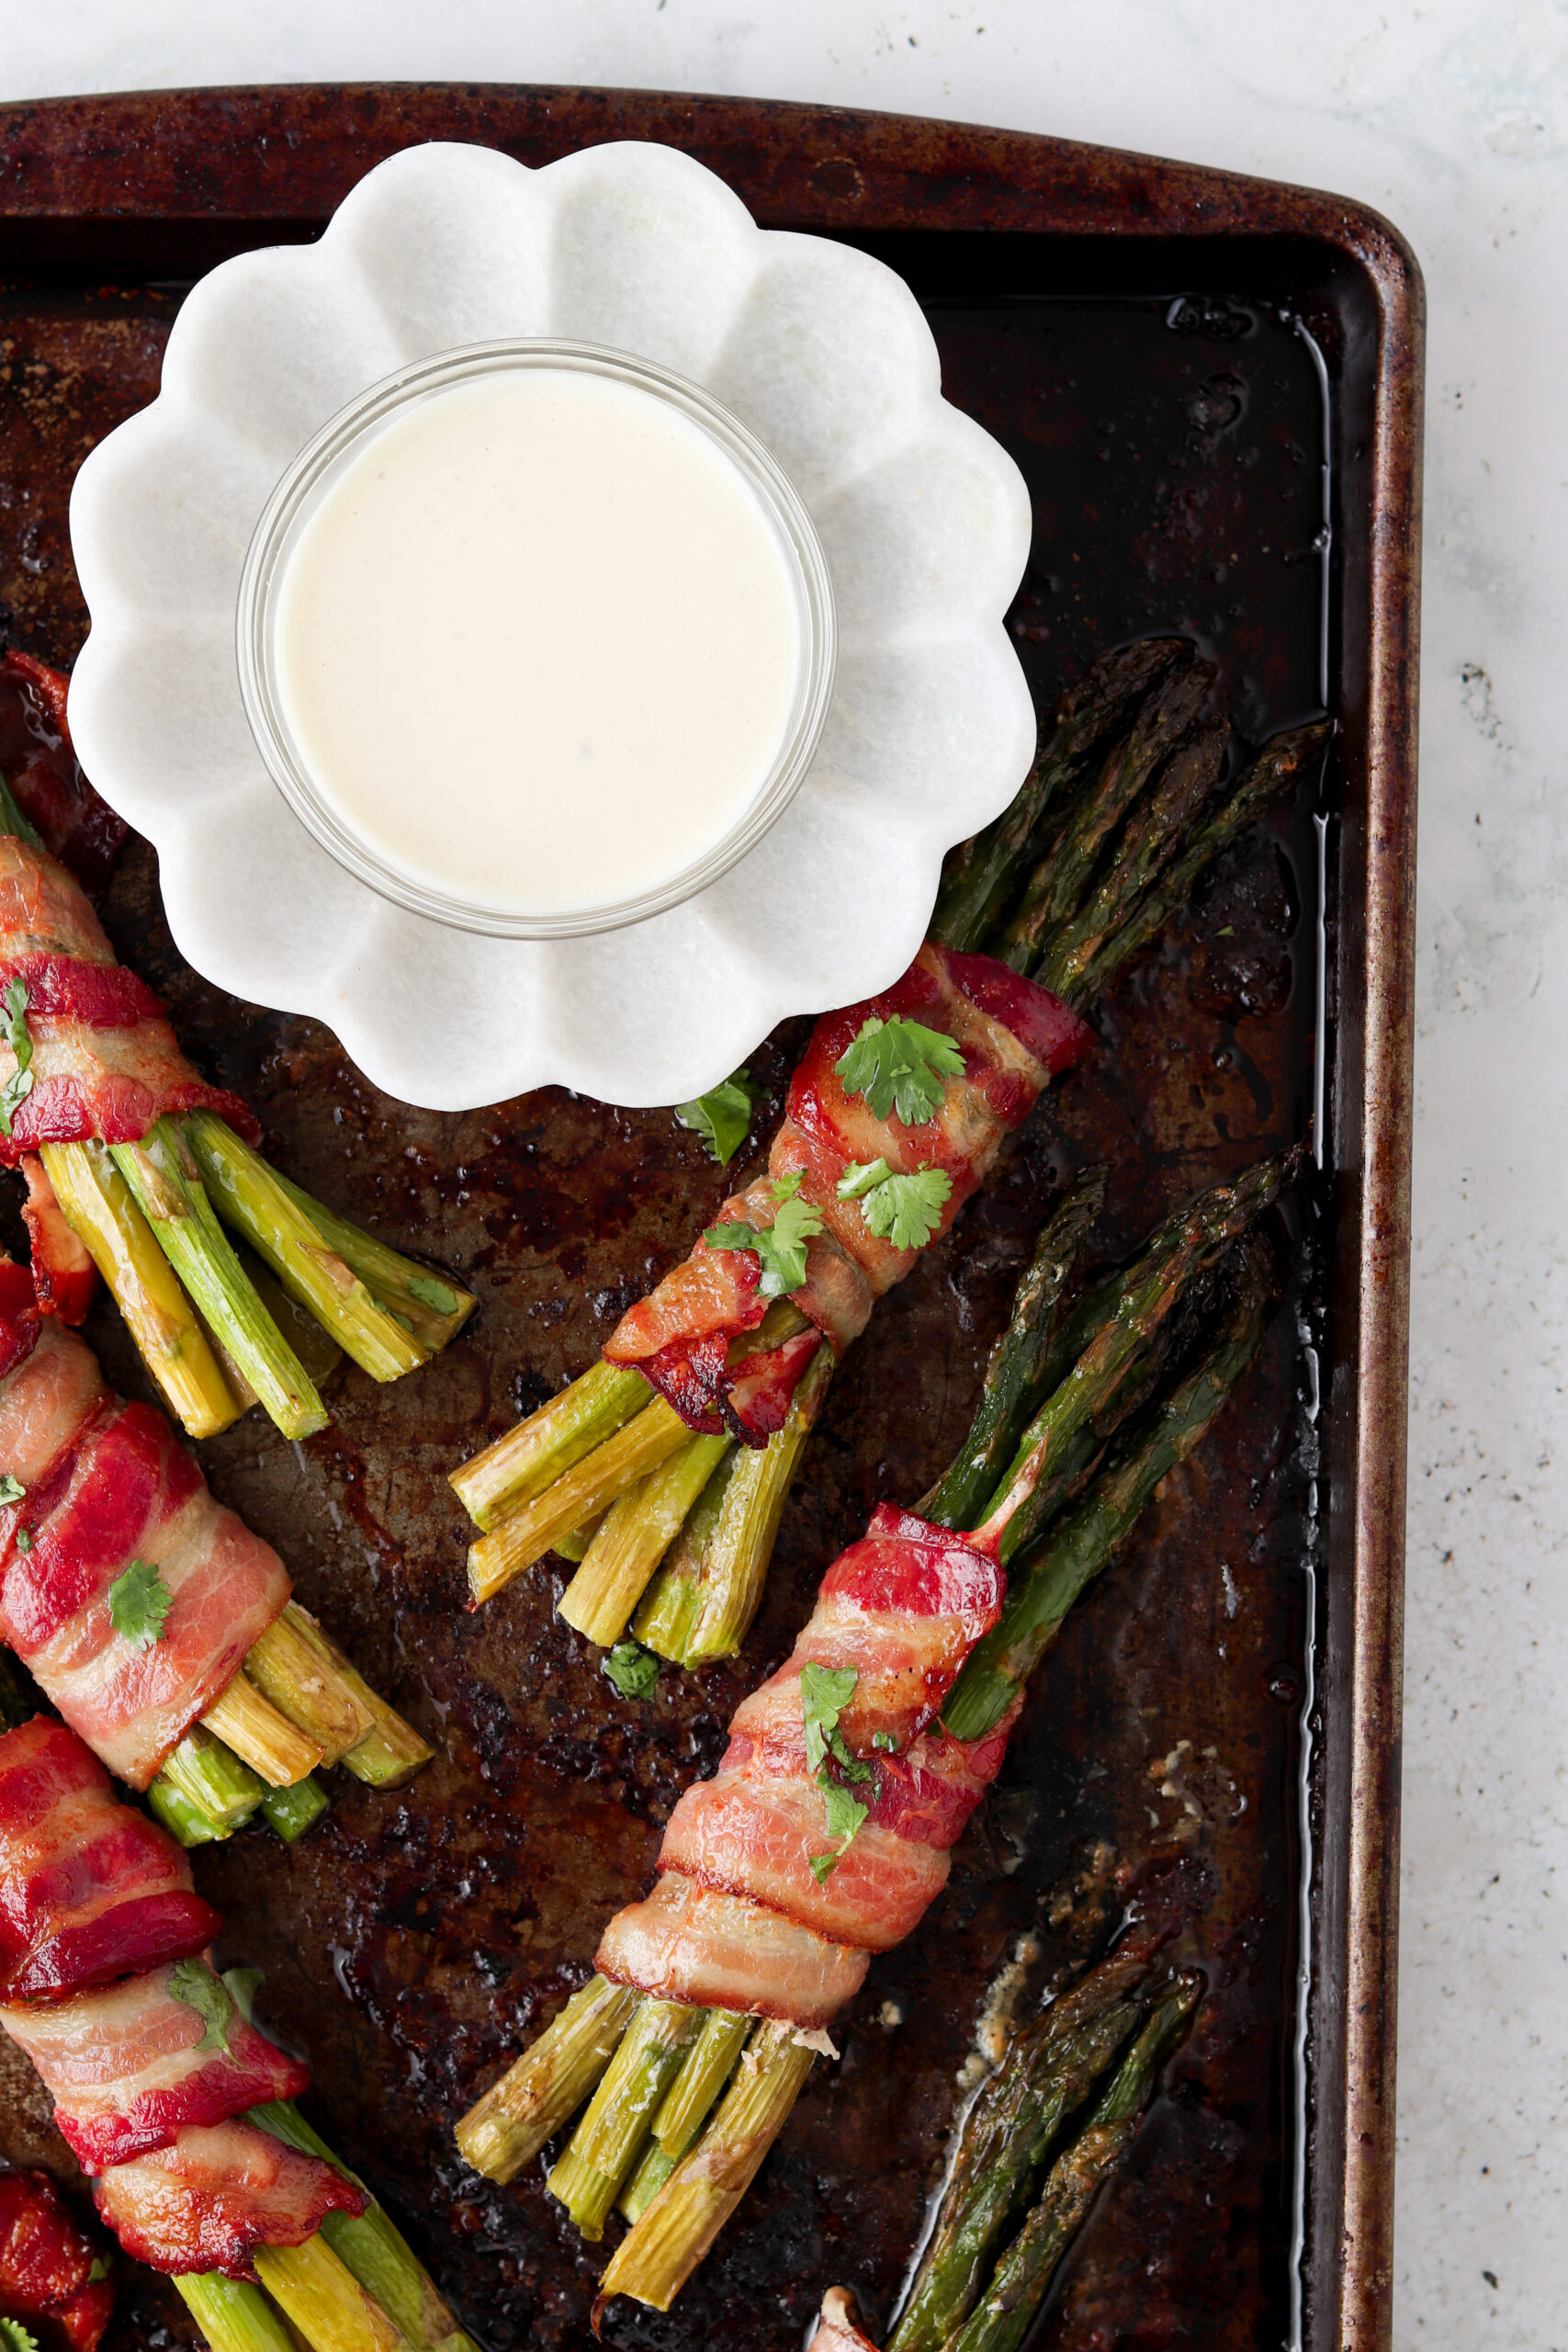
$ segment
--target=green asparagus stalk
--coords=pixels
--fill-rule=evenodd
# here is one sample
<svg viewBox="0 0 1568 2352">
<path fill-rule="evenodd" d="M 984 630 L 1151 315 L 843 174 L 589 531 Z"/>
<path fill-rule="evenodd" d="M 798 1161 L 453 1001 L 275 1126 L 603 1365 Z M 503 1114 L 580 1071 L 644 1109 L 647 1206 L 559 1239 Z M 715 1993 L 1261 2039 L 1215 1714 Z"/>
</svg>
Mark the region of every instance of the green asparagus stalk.
<svg viewBox="0 0 1568 2352">
<path fill-rule="evenodd" d="M 1200 874 L 1235 839 L 1292 789 L 1301 776 L 1319 763 L 1334 731 L 1328 721 L 1278 735 L 1259 753 L 1223 807 L 1195 828 L 1182 850 L 1066 987 L 1066 1001 L 1079 1011 L 1102 994 L 1120 967 L 1158 933 L 1174 912 L 1186 902 Z"/>
<path fill-rule="evenodd" d="M 283 1435 L 297 1440 L 325 1427 L 328 1417 L 313 1384 L 250 1283 L 213 1212 L 196 1159 L 176 1122 L 163 1117 L 138 1145 L 112 1145 L 109 1151 L 168 1259 L 206 1320 Z"/>
<path fill-rule="evenodd" d="M 989 2287 L 964 2326 L 949 2341 L 952 2352 L 1018 2352 L 1056 2269 L 1089 2212 L 1100 2188 L 1130 2148 L 1161 2067 L 1183 2034 L 1201 1993 L 1201 1983 L 1194 1972 L 1178 1974 L 1154 2005 L 1147 2020 L 1084 2128 L 1054 2165 L 1042 2196 L 998 2264 Z"/>
<path fill-rule="evenodd" d="M 558 1607 L 558 1613 L 588 1640 L 607 1648 L 621 1636 L 654 1572 L 716 1467 L 736 1442 L 727 1436 L 694 1436 L 649 1476 L 617 1499 L 603 1521 Z"/>
<path fill-rule="evenodd" d="M 816 2056 L 789 2026 L 763 2021 L 752 2034 L 712 2123 L 617 2247 L 602 2282 L 599 2304 L 621 2292 L 665 2312 L 741 2199 L 791 2109 Z"/>
<path fill-rule="evenodd" d="M 331 1799 L 312 1774 L 285 1788 L 269 1788 L 263 1792 L 258 1810 L 286 1844 L 292 1844 L 316 1824 L 330 1808 Z"/>
<path fill-rule="evenodd" d="M 341 1758 L 344 1769 L 364 1782 L 385 1790 L 404 1785 L 431 1761 L 435 1751 L 366 1680 L 311 1614 L 292 1601 L 287 1612 L 291 1627 L 318 1662 L 316 1672 L 332 1674 L 357 1704 L 368 1726 Z"/>
<path fill-rule="evenodd" d="M 297 2344 L 279 2314 L 258 2286 L 212 2274 L 176 2276 L 172 2283 L 201 2329 L 211 2352 L 297 2352 Z"/>
<path fill-rule="evenodd" d="M 734 2068 L 753 2020 L 744 2014 L 719 2009 L 703 2011 L 701 2028 L 654 2119 L 649 2143 L 618 2204 L 627 2221 L 635 2223 L 693 2143 Z"/>
<path fill-rule="evenodd" d="M 383 2208 L 373 2199 L 361 2217 L 333 2212 L 323 2221 L 321 2233 L 344 2266 L 394 2322 L 413 2352 L 475 2352 L 430 2277 Z M 366 2185 L 337 2155 L 291 2102 L 270 2102 L 248 2111 L 248 2120 L 296 2149 L 328 2163 L 364 2190 Z"/>
<path fill-rule="evenodd" d="M 321 2233 L 294 2246 L 259 2245 L 251 2256 L 257 2278 L 293 2327 L 314 2352 L 408 2352 L 405 2337 L 371 2295 L 352 2276 Z"/>
<path fill-rule="evenodd" d="M 640 1996 L 635 1992 L 595 1976 L 571 1997 L 552 2023 L 457 2124 L 456 2135 L 460 2152 L 474 2169 L 501 2183 L 509 2182 L 590 2095 L 607 2068 Z"/>
<path fill-rule="evenodd" d="M 182 1123 L 208 1196 L 220 1216 L 252 1246 L 288 1292 L 369 1375 L 380 1382 L 395 1380 L 427 1360 L 428 1351 L 376 1299 L 363 1280 L 323 1241 L 317 1227 L 264 1160 L 214 1114 L 196 1113 Z"/>
<path fill-rule="evenodd" d="M 476 1296 L 440 1272 L 402 1253 L 321 1204 L 294 1182 L 262 1162 L 269 1178 L 310 1221 L 327 1250 L 335 1254 L 388 1313 L 407 1327 L 427 1357 L 443 1350 L 472 1314 L 478 1303 Z"/>
<path fill-rule="evenodd" d="M 1100 1474 L 1077 1506 L 1040 1545 L 1018 1559 L 999 1622 L 971 1653 L 942 1709 L 943 1725 L 953 1736 L 967 1740 L 982 1737 L 1001 1722 L 1082 1591 L 1125 1544 L 1161 1480 L 1198 1446 L 1255 1353 L 1262 1333 L 1268 1279 L 1266 1261 L 1247 1251 L 1244 1243 L 1236 1304 L 1217 1343 L 1204 1362 L 1180 1383 L 1130 1441 L 1122 1458 Z"/>
<path fill-rule="evenodd" d="M 179 1798 L 211 1825 L 209 1835 L 225 1838 L 250 1819 L 261 1803 L 267 1785 L 219 1738 L 198 1723 L 185 1736 L 166 1759 L 149 1795 L 167 1794 Z"/>
<path fill-rule="evenodd" d="M 473 1604 L 484 1602 L 552 1548 L 558 1539 L 604 1510 L 689 1442 L 691 1432 L 682 1417 L 660 1396 L 649 1403 L 595 1451 L 586 1454 L 534 1499 L 522 1506 L 468 1548 L 468 1579 Z"/>
<path fill-rule="evenodd" d="M 1077 1177 L 1043 1227 L 1014 1301 L 1011 1317 L 987 1363 L 979 1408 L 966 1437 L 948 1472 L 919 1506 L 921 1515 L 940 1525 L 962 1531 L 976 1515 L 1015 1452 L 1026 1423 L 1038 1407 L 1041 1374 L 1055 1337 L 1065 1292 L 1088 1232 L 1103 1210 L 1110 1171 L 1094 1167 Z"/>
<path fill-rule="evenodd" d="M 1036 981 L 1066 1000 L 1122 919 L 1175 856 L 1177 848 L 1218 781 L 1224 760 L 1227 729 L 1217 722 L 1178 748 L 1145 808 L 1130 825 L 1120 857 L 1080 910 L 1043 938 L 1032 973 Z"/>
<path fill-rule="evenodd" d="M 659 1654 L 688 1666 L 737 1652 L 756 1613 L 787 1494 L 838 1363 L 832 1348 L 825 1342 L 817 1351 L 798 1382 L 784 1425 L 762 1448 L 739 1447 L 708 1536 L 692 1575 L 670 1562 L 650 1585 L 634 1626 L 638 1639 Z"/>
<path fill-rule="evenodd" d="M 1127 740 L 1111 752 L 1089 792 L 1070 814 L 1063 831 L 1032 875 L 1018 909 L 1003 928 L 1003 959 L 1021 973 L 1032 971 L 1044 938 L 1077 911 L 1091 890 L 1093 875 L 1114 832 L 1192 723 L 1214 683 L 1213 665 L 1193 662 L 1178 668 L 1156 686 L 1140 709 Z"/>
<path fill-rule="evenodd" d="M 44 1144 L 39 1153 L 62 1212 L 89 1251 L 168 1406 L 191 1437 L 214 1435 L 238 1419 L 242 1408 L 191 1304 L 106 1146 L 96 1142 Z"/>
<path fill-rule="evenodd" d="M 538 1410 L 451 1474 L 449 1481 L 470 1518 L 483 1532 L 491 1532 L 625 1428 L 626 1424 L 652 1403 L 655 1392 L 640 1373 L 601 1360 Z"/>
<path fill-rule="evenodd" d="M 1052 729 L 1022 788 L 1005 813 L 947 859 L 930 936 L 962 952 L 979 948 L 998 922 L 1021 865 L 1034 847 L 1041 821 L 1082 775 L 1093 752 L 1127 720 L 1135 707 L 1190 650 L 1183 639 L 1146 640 L 1094 662 L 1080 683 L 1062 695 Z"/>
<path fill-rule="evenodd" d="M 583 2236 L 595 2242 L 646 2142 L 653 2120 L 697 2035 L 702 2020 L 702 2010 L 675 2002 L 644 1998 L 597 2087 L 564 2155 L 552 2171 L 547 2185 L 567 2206 Z"/>
<path fill-rule="evenodd" d="M 1140 2019 L 1133 1996 L 1149 1970 L 1148 1944 L 1132 1938 L 1014 2036 L 999 2066 L 986 2083 L 964 2123 L 933 2235 L 926 2248 L 908 2300 L 886 2352 L 939 2352 L 976 2303 L 1010 2218 L 1022 2204 L 1065 2117 L 1081 2103 Z"/>
</svg>

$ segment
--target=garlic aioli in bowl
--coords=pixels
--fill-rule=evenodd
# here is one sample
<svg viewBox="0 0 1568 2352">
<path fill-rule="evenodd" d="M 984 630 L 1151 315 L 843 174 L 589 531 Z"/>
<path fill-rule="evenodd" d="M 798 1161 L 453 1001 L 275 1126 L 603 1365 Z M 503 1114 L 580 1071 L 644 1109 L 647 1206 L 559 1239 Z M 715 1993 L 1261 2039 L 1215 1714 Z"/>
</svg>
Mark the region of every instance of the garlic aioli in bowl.
<svg viewBox="0 0 1568 2352">
<path fill-rule="evenodd" d="M 333 853 L 400 902 L 474 928 L 543 933 L 635 920 L 704 886 L 764 831 L 808 764 L 830 683 L 831 603 L 808 520 L 771 459 L 702 392 L 615 355 L 522 346 L 522 365 L 495 359 L 495 346 L 426 366 L 410 398 L 379 391 L 380 414 L 338 421 L 292 469 L 258 528 L 241 609 L 242 678 L 248 632 L 259 653 L 245 697 L 259 742 L 287 796 Z"/>
</svg>

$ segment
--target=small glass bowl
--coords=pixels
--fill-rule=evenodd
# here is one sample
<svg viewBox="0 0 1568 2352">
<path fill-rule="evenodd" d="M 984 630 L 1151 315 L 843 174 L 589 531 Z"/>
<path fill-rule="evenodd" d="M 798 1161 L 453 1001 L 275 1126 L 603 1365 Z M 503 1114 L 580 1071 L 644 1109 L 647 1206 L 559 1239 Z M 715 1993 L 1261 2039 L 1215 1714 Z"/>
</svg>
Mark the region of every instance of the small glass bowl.
<svg viewBox="0 0 1568 2352">
<path fill-rule="evenodd" d="M 771 454 L 745 425 L 699 386 L 644 359 L 592 345 L 520 337 L 470 345 L 413 364 L 374 385 L 326 424 L 288 468 L 258 520 L 243 566 L 237 606 L 237 666 L 245 712 L 259 752 L 278 789 L 304 826 L 343 867 L 396 905 L 456 928 L 505 937 L 547 939 L 589 934 L 631 925 L 682 903 L 725 875 L 761 840 L 790 802 L 811 766 L 829 708 L 836 660 L 836 625 L 830 577 L 814 524 L 795 488 Z M 744 476 L 778 535 L 795 591 L 799 653 L 795 690 L 784 738 L 772 769 L 745 813 L 725 836 L 689 866 L 633 899 L 584 910 L 530 912 L 457 900 L 389 862 L 346 826 L 319 789 L 288 724 L 275 669 L 276 597 L 294 547 L 327 490 L 389 418 L 454 385 L 508 369 L 563 367 L 607 377 L 652 393 L 705 430 Z"/>
</svg>

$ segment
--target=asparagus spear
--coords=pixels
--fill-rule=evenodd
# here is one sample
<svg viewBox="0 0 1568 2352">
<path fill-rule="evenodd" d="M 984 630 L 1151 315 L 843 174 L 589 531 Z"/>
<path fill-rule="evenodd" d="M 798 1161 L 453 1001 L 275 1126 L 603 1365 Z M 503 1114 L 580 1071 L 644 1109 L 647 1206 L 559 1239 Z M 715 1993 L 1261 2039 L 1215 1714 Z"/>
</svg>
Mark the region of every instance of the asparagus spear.
<svg viewBox="0 0 1568 2352">
<path fill-rule="evenodd" d="M 999 1623 L 973 1650 L 943 1707 L 942 1724 L 954 1737 L 979 1739 L 999 1724 L 1079 1595 L 1126 1543 L 1162 1478 L 1198 1446 L 1254 1354 L 1261 1336 L 1269 1275 L 1264 1259 L 1246 1252 L 1235 1308 L 1212 1352 L 1156 1410 L 1129 1443 L 1122 1459 L 1100 1474 L 1076 1510 L 1039 1546 L 1017 1562 Z"/>
<path fill-rule="evenodd" d="M 612 2295 L 625 2293 L 664 2312 L 702 2260 L 739 2201 L 791 2110 L 817 2054 L 787 2026 L 763 2020 L 756 2027 L 712 2123 L 619 2245 L 604 2276 L 596 2312 Z"/>
<path fill-rule="evenodd" d="M 481 1532 L 491 1532 L 543 1493 L 580 1462 L 601 1447 L 653 1402 L 655 1392 L 640 1373 L 601 1360 L 541 1408 L 450 1475 L 449 1483 Z"/>
<path fill-rule="evenodd" d="M 123 1177 L 102 1143 L 44 1144 L 39 1154 L 62 1213 L 93 1258 L 167 1404 L 191 1437 L 214 1435 L 238 1419 L 242 1408 L 195 1312 Z"/>
<path fill-rule="evenodd" d="M 637 2222 L 696 2137 L 733 2069 L 753 2021 L 747 2015 L 717 2008 L 705 2011 L 698 2033 L 654 2119 L 649 2145 L 618 2202 L 627 2222 Z"/>
<path fill-rule="evenodd" d="M 1025 1430 L 1012 1463 L 975 1532 L 978 1540 L 994 1541 L 1004 1563 L 1012 1560 L 1039 1529 L 1043 1482 L 1052 1457 L 1111 1398 L 1135 1357 L 1173 1311 L 1194 1275 L 1212 1267 L 1227 1245 L 1276 1199 L 1298 1170 L 1299 1156 L 1293 1153 L 1258 1163 L 1230 1185 L 1217 1185 L 1193 1202 L 1178 1223 L 1171 1244 L 1152 1264 L 1141 1260 L 1119 1288 L 1109 1319 Z"/>
<path fill-rule="evenodd" d="M 983 2299 L 950 2344 L 952 2352 L 1018 2352 L 1054 2274 L 1089 2212 L 1099 2190 L 1130 2147 L 1161 2067 L 1184 2033 L 1201 1992 L 1201 1981 L 1193 1971 L 1175 1976 L 1156 2000 L 1142 2030 L 1082 2130 L 1054 2165 L 1043 2192 L 998 2264 Z"/>
<path fill-rule="evenodd" d="M 592 2091 L 604 2072 L 640 1999 L 636 1992 L 594 1975 L 567 2004 L 552 2023 L 457 2124 L 456 2136 L 460 2152 L 474 2169 L 501 2183 L 509 2182 Z"/>
<path fill-rule="evenodd" d="M 1178 748 L 1145 808 L 1129 827 L 1126 841 L 1111 870 L 1080 910 L 1043 939 L 1032 977 L 1065 1000 L 1116 926 L 1125 909 L 1136 902 L 1175 854 L 1179 842 L 1218 780 L 1224 762 L 1227 731 L 1223 723 L 1214 723 Z"/>
<path fill-rule="evenodd" d="M 930 936 L 962 952 L 979 948 L 999 919 L 1020 866 L 1034 843 L 1042 818 L 1083 772 L 1093 751 L 1125 722 L 1134 707 L 1190 650 L 1183 639 L 1149 639 L 1097 661 L 1076 687 L 1068 689 L 1058 704 L 1054 727 L 1019 795 L 1002 816 L 952 854 L 945 864 Z"/>
<path fill-rule="evenodd" d="M 1294 786 L 1300 776 L 1318 764 L 1334 732 L 1330 722 L 1322 722 L 1276 736 L 1258 754 L 1224 804 L 1193 831 L 1184 848 L 1066 987 L 1066 1001 L 1079 1011 L 1103 993 L 1117 970 L 1160 931 L 1176 910 L 1185 904 L 1200 874 L 1235 839 Z"/>
<path fill-rule="evenodd" d="M 469 1548 L 468 1578 L 473 1605 L 488 1600 L 553 1547 L 557 1540 L 603 1510 L 689 1442 L 691 1433 L 683 1419 L 660 1396 L 647 1404 L 612 1437 Z"/>
<path fill-rule="evenodd" d="M 296 2352 L 296 2340 L 258 2286 L 211 2273 L 175 2277 L 173 2284 L 199 2326 L 211 2352 Z"/>
<path fill-rule="evenodd" d="M 1021 973 L 1033 970 L 1043 940 L 1079 908 L 1090 890 L 1094 871 L 1116 828 L 1134 806 L 1158 768 L 1186 732 L 1214 684 L 1213 665 L 1194 662 L 1166 677 L 1142 706 L 1127 741 L 1110 752 L 1089 793 L 1069 816 L 1064 831 L 1033 874 L 1017 910 L 1003 927 L 1003 958 Z"/>
<path fill-rule="evenodd" d="M 1103 1211 L 1110 1170 L 1098 1167 L 1082 1172 L 1074 1182 L 1043 1228 L 1014 1302 L 1011 1317 L 987 1363 L 979 1409 L 953 1464 L 919 1507 L 922 1515 L 945 1528 L 964 1529 L 994 1487 L 1040 1397 L 1036 1394 L 1058 1322 L 1064 1293 L 1089 1229 Z"/>
<path fill-rule="evenodd" d="M 474 2352 L 474 2348 L 425 2270 L 384 2209 L 373 2199 L 362 2217 L 333 2212 L 323 2220 L 321 2234 L 354 2278 L 378 2301 L 415 2352 Z M 299 2151 L 328 2162 L 363 2190 L 366 2185 L 335 2154 L 291 2102 L 270 2102 L 249 2110 L 247 2120 Z"/>
<path fill-rule="evenodd" d="M 756 1613 L 787 1494 L 838 1362 L 826 1341 L 817 1351 L 796 1385 L 784 1423 L 764 1448 L 739 1448 L 730 1466 L 707 1539 L 690 1570 L 672 1562 L 651 1583 L 635 1625 L 637 1638 L 658 1653 L 689 1665 L 733 1654 L 739 1646 Z"/>
<path fill-rule="evenodd" d="M 1132 1996 L 1149 1971 L 1148 1945 L 1133 1938 L 1016 2035 L 965 2119 L 933 2233 L 887 2352 L 939 2352 L 975 2304 L 1009 2219 L 1022 2203 L 1065 2116 L 1079 2105 L 1140 2019 Z"/>
<path fill-rule="evenodd" d="M 546 2184 L 567 2207 L 585 2239 L 598 2240 L 612 2208 L 646 2142 L 654 2116 L 679 2072 L 702 2022 L 702 2010 L 675 2002 L 649 1998 L 641 2002 L 566 2150 Z"/>
<path fill-rule="evenodd" d="M 591 1642 L 609 1647 L 624 1631 L 655 1570 L 715 1470 L 735 1442 L 725 1435 L 694 1437 L 639 1484 L 621 1496 L 604 1517 L 559 1605 L 559 1614 Z"/>
</svg>

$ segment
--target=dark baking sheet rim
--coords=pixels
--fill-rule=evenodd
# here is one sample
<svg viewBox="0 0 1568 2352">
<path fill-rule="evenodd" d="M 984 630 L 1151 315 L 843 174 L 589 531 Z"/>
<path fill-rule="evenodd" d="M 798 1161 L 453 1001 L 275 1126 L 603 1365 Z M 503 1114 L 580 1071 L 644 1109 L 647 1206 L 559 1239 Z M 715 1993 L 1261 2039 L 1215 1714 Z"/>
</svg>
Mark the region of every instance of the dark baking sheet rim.
<svg viewBox="0 0 1568 2352">
<path fill-rule="evenodd" d="M 1064 291 L 1131 285 L 1245 294 L 1260 287 L 1292 305 L 1322 350 L 1328 373 L 1333 501 L 1328 691 L 1338 722 L 1335 858 L 1327 933 L 1328 1145 L 1336 1202 L 1327 1570 L 1320 1611 L 1315 1703 L 1302 2342 L 1308 2346 L 1384 2347 L 1390 2335 L 1401 1665 L 1403 1609 L 1422 379 L 1424 300 L 1418 266 L 1400 234 L 1371 209 L 1318 191 L 1055 139 L 912 119 L 763 101 L 512 85 L 350 85 L 146 93 L 40 101 L 0 107 L 0 276 L 185 281 L 238 249 L 313 236 L 355 178 L 389 153 L 429 138 L 480 141 L 536 165 L 581 145 L 619 138 L 658 139 L 685 148 L 730 180 L 761 221 L 868 240 L 905 232 L 1049 241 Z"/>
</svg>

